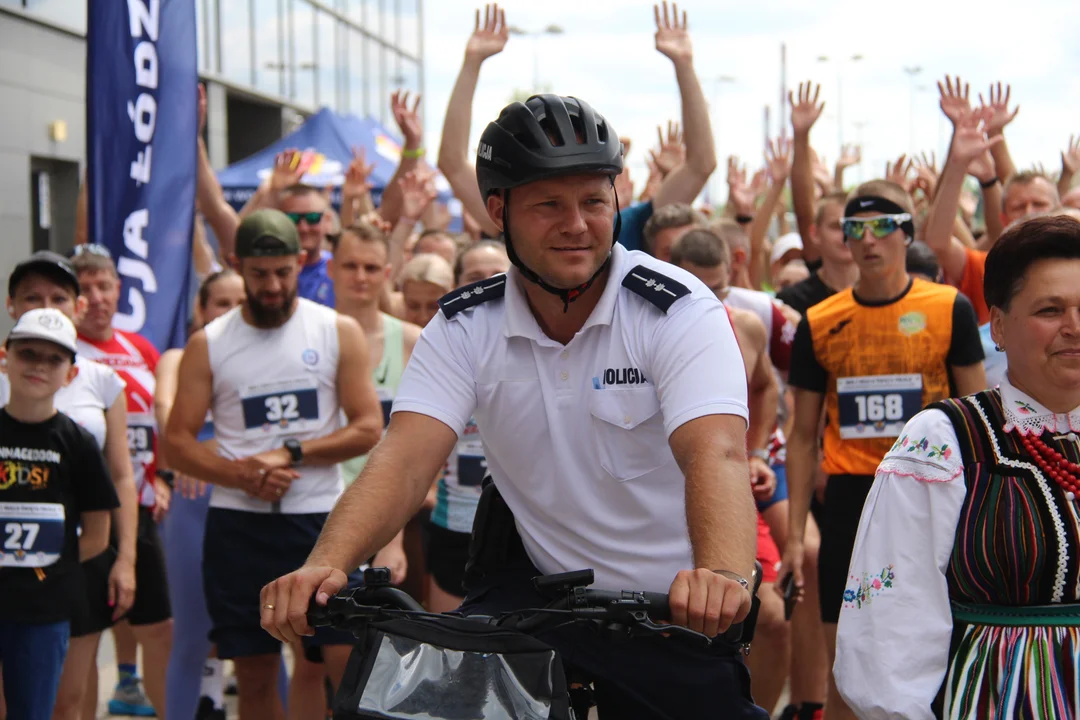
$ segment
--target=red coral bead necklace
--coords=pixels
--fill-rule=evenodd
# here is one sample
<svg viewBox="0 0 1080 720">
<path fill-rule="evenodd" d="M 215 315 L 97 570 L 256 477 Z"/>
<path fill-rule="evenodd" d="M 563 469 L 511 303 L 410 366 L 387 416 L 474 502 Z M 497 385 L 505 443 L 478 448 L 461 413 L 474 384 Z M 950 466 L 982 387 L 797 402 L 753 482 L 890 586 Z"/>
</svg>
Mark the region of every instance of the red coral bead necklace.
<svg viewBox="0 0 1080 720">
<path fill-rule="evenodd" d="M 1025 449 L 1045 475 L 1054 480 L 1065 492 L 1068 500 L 1074 500 L 1080 493 L 1080 465 L 1072 462 L 1042 440 L 1041 435 L 1027 435 L 1020 433 L 1020 440 Z"/>
</svg>

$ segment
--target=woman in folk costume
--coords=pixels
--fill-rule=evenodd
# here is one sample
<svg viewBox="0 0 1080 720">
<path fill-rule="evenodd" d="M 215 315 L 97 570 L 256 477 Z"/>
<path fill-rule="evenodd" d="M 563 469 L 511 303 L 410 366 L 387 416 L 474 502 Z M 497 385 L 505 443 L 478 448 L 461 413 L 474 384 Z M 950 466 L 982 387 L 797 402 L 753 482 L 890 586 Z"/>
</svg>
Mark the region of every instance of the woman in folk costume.
<svg viewBox="0 0 1080 720">
<path fill-rule="evenodd" d="M 1000 387 L 963 398 L 935 403 L 913 418 L 881 464 L 861 518 L 839 625 L 834 673 L 841 694 L 860 718 L 1016 718 L 1080 720 L 1080 392 L 1080 222 L 1064 215 L 1030 218 L 1006 231 L 987 258 L 984 288 L 996 350 L 1005 353 L 1009 367 Z"/>
</svg>

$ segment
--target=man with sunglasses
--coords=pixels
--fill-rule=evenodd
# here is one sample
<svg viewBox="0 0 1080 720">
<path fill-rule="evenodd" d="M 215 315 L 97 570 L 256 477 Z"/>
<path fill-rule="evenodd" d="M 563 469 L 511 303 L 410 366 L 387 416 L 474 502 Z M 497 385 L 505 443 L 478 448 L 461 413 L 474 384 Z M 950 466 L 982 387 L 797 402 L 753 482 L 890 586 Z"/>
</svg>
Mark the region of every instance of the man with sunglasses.
<svg viewBox="0 0 1080 720">
<path fill-rule="evenodd" d="M 333 308 L 335 304 L 334 285 L 328 273 L 328 264 L 331 258 L 327 237 L 330 233 L 333 222 L 327 197 L 321 190 L 308 186 L 298 185 L 286 189 L 281 194 L 278 207 L 296 225 L 301 247 L 306 254 L 306 260 L 299 274 L 297 290 L 300 297 Z"/>
<path fill-rule="evenodd" d="M 803 543 L 818 457 L 818 435 L 823 408 L 828 420 L 824 435 L 823 470 L 828 474 L 818 572 L 821 611 L 831 663 L 835 658 L 836 627 L 848 580 L 848 567 L 862 509 L 878 463 L 896 440 L 905 423 L 931 401 L 983 390 L 985 382 L 976 316 L 970 302 L 954 288 L 911 277 L 906 268 L 907 250 L 913 238 L 913 204 L 907 192 L 889 181 L 872 181 L 857 188 L 845 206 L 842 228 L 860 274 L 855 285 L 810 308 L 798 328 L 793 346 L 789 384 L 795 388 L 794 423 L 786 454 L 790 501 L 790 527 L 780 578 L 792 572 L 800 594 L 803 584 Z M 830 719 L 852 717 L 840 697 L 831 678 L 827 706 Z"/>
</svg>

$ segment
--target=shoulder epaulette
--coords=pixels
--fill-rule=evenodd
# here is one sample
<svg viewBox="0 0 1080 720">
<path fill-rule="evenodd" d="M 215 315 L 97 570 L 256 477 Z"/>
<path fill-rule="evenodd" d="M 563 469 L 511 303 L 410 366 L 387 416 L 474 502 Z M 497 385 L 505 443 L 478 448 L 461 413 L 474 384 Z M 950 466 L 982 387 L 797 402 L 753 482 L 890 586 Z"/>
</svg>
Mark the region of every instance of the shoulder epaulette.
<svg viewBox="0 0 1080 720">
<path fill-rule="evenodd" d="M 691 292 L 689 288 L 672 278 L 643 265 L 637 265 L 624 278 L 622 282 L 623 286 L 641 296 L 665 313 L 675 301 Z"/>
<path fill-rule="evenodd" d="M 490 300 L 503 298 L 506 285 L 506 274 L 500 274 L 490 278 L 472 283 L 460 288 L 440 298 L 438 303 L 444 315 L 447 319 L 464 310 L 474 307 Z"/>
</svg>

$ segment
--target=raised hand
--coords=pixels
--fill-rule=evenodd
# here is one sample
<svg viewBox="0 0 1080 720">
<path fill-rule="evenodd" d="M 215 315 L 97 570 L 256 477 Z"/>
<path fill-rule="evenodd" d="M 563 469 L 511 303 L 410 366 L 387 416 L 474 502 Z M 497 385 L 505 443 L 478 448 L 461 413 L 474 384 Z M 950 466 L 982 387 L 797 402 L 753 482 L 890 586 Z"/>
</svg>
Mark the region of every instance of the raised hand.
<svg viewBox="0 0 1080 720">
<path fill-rule="evenodd" d="M 391 106 L 394 118 L 405 139 L 405 148 L 414 150 L 422 147 L 423 127 L 418 112 L 421 97 L 418 93 L 411 108 L 409 106 L 410 92 L 395 91 L 391 98 Z"/>
<path fill-rule="evenodd" d="M 989 122 L 993 116 L 993 111 L 985 107 L 965 113 L 959 120 L 955 128 L 950 149 L 950 160 L 954 159 L 966 168 L 975 160 L 988 151 L 994 145 L 1003 140 L 1001 135 L 988 138 L 987 133 Z"/>
<path fill-rule="evenodd" d="M 941 110 L 955 127 L 959 119 L 971 109 L 969 97 L 969 85 L 962 82 L 959 77 L 955 77 L 955 84 L 948 74 L 945 78 L 945 86 L 939 80 L 937 84 L 939 89 Z"/>
<path fill-rule="evenodd" d="M 834 190 L 834 176 L 829 170 L 827 162 L 824 158 L 819 157 L 817 153 L 811 148 L 810 154 L 812 175 L 816 184 L 821 190 L 823 194 L 828 194 Z"/>
<path fill-rule="evenodd" d="M 360 197 L 372 189 L 373 185 L 367 181 L 374 169 L 373 165 L 368 164 L 366 160 L 366 152 L 364 148 L 358 148 L 354 146 L 352 150 L 353 158 L 346 172 L 342 189 L 343 197 L 353 198 Z"/>
<path fill-rule="evenodd" d="M 808 81 L 799 84 L 797 92 L 789 91 L 789 102 L 791 106 L 791 120 L 794 134 L 808 133 L 820 116 L 825 106 L 825 102 L 818 103 L 820 92 L 820 85 Z"/>
<path fill-rule="evenodd" d="M 1011 96 L 1011 86 L 1007 84 L 1003 87 L 1000 81 L 995 84 L 991 84 L 989 90 L 989 103 L 985 101 L 980 92 L 979 97 L 980 105 L 990 110 L 991 114 L 985 124 L 986 133 L 992 136 L 1001 133 L 1005 127 L 1015 118 L 1019 111 L 1019 105 L 1010 113 L 1008 107 Z"/>
<path fill-rule="evenodd" d="M 887 163 L 885 176 L 886 180 L 890 181 L 901 186 L 910 194 L 914 189 L 915 182 L 910 176 L 913 165 L 913 161 L 907 159 L 906 154 L 902 154 L 894 163 Z"/>
<path fill-rule="evenodd" d="M 666 139 L 661 125 L 657 127 L 659 143 L 659 152 L 651 153 L 653 160 L 663 176 L 666 176 L 685 161 L 686 151 L 679 123 L 669 120 Z"/>
<path fill-rule="evenodd" d="M 756 171 L 752 177 L 749 184 L 749 188 L 752 194 L 755 199 L 764 196 L 768 189 L 768 180 L 769 176 L 766 169 L 763 168 Z"/>
<path fill-rule="evenodd" d="M 913 189 L 921 190 L 928 199 L 932 198 L 935 194 L 939 178 L 939 174 L 936 165 L 936 153 L 932 152 L 929 156 L 923 151 L 918 158 L 914 158 L 912 164 L 915 171 L 915 178 L 912 185 Z"/>
<path fill-rule="evenodd" d="M 306 153 L 290 147 L 276 155 L 270 181 L 271 190 L 279 192 L 300 183 L 301 179 L 310 167 L 315 157 L 314 153 Z"/>
<path fill-rule="evenodd" d="M 1075 138 L 1071 134 L 1066 150 L 1061 152 L 1062 166 L 1062 173 L 1075 174 L 1080 168 L 1080 138 Z"/>
<path fill-rule="evenodd" d="M 466 45 L 466 56 L 482 61 L 502 51 L 507 43 L 509 36 L 509 27 L 506 22 L 504 10 L 496 4 L 486 4 L 484 8 L 483 24 L 482 25 L 480 9 L 476 9 L 475 28 Z"/>
<path fill-rule="evenodd" d="M 737 157 L 731 155 L 728 159 L 727 181 L 729 188 L 729 194 L 728 198 L 735 208 L 737 215 L 752 215 L 753 213 L 756 195 L 752 188 L 747 185 L 745 167 L 740 165 Z"/>
<path fill-rule="evenodd" d="M 792 167 L 792 155 L 793 147 L 791 142 L 784 138 L 774 141 L 770 140 L 765 154 L 766 171 L 774 185 L 785 183 L 790 175 Z"/>
<path fill-rule="evenodd" d="M 987 183 L 997 177 L 996 166 L 992 155 L 988 149 L 971 160 L 968 166 L 968 173 L 978 179 L 980 183 Z"/>
<path fill-rule="evenodd" d="M 675 63 L 692 61 L 692 45 L 687 28 L 687 15 L 684 9 L 680 20 L 677 3 L 672 3 L 669 14 L 669 3 L 665 0 L 662 4 L 663 11 L 661 15 L 661 5 L 654 5 L 654 14 L 656 25 L 655 43 L 656 49 Z"/>
<path fill-rule="evenodd" d="M 421 170 L 415 170 L 407 173 L 398 181 L 402 194 L 402 201 L 401 218 L 414 222 L 418 221 L 431 203 L 438 196 L 434 184 L 434 172 Z"/>
<path fill-rule="evenodd" d="M 861 146 L 848 144 L 842 146 L 840 156 L 836 163 L 836 167 L 841 170 L 856 165 L 861 162 Z"/>
</svg>

